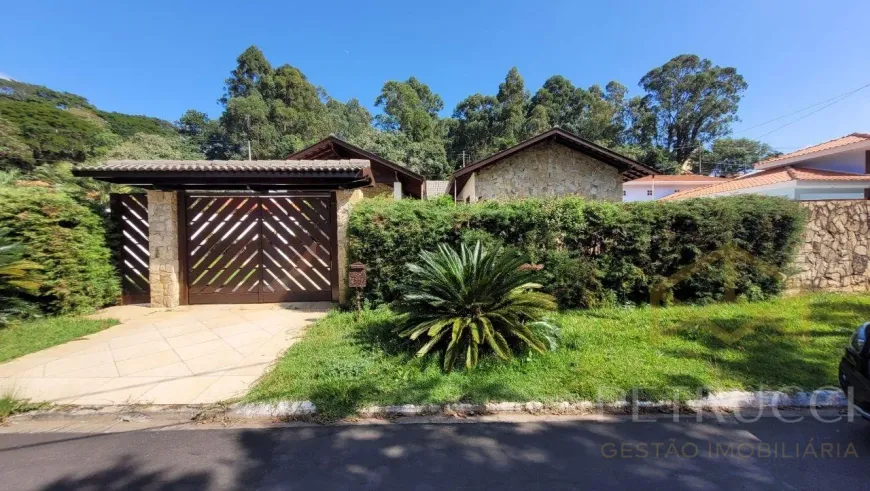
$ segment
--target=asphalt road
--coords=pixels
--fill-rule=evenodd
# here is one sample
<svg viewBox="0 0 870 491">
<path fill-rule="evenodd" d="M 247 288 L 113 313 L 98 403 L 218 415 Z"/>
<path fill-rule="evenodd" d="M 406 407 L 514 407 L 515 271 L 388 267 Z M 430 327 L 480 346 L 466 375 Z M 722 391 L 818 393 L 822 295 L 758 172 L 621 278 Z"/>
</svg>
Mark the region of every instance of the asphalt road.
<svg viewBox="0 0 870 491">
<path fill-rule="evenodd" d="M 859 421 L 828 424 L 812 421 L 790 424 L 766 418 L 751 424 L 658 421 L 650 423 L 570 421 L 511 423 L 442 424 L 392 424 L 314 427 L 156 431 L 96 434 L 49 433 L 0 435 L 0 488 L 5 490 L 256 489 L 506 489 L 511 490 L 544 489 L 870 489 L 870 423 Z"/>
</svg>

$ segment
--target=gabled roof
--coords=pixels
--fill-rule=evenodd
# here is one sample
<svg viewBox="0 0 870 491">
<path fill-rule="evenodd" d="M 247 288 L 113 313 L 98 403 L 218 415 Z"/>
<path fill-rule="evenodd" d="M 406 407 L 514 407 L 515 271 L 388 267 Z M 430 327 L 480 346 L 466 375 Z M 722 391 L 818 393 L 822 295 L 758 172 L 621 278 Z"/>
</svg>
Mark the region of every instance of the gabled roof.
<svg viewBox="0 0 870 491">
<path fill-rule="evenodd" d="M 659 174 L 655 170 L 631 159 L 573 134 L 560 128 L 554 128 L 550 130 L 528 139 L 518 144 L 475 162 L 455 172 L 451 177 L 448 192 L 452 192 L 453 186 L 457 185 L 461 188 L 468 179 L 471 174 L 483 168 L 497 163 L 534 145 L 545 142 L 557 142 L 588 155 L 617 168 L 622 172 L 624 181 L 639 178 L 644 176 Z"/>
<path fill-rule="evenodd" d="M 860 144 L 866 143 L 870 144 L 870 134 L 864 133 L 853 133 L 848 135 L 815 145 L 811 146 L 786 154 L 774 157 L 755 163 L 754 166 L 757 169 L 765 169 L 780 165 L 790 164 L 803 159 L 803 157 L 812 158 L 819 156 L 813 154 L 827 153 L 841 151 L 851 149 L 844 147 L 857 146 L 861 146 Z"/>
<path fill-rule="evenodd" d="M 643 177 L 622 183 L 623 185 L 642 184 L 647 185 L 651 183 L 693 184 L 714 184 L 728 180 L 727 178 L 711 176 L 706 176 L 690 174 L 691 175 L 652 175 Z"/>
<path fill-rule="evenodd" d="M 870 183 L 870 174 L 857 174 L 807 168 L 797 168 L 790 166 L 784 166 L 749 174 L 717 184 L 680 191 L 662 198 L 660 200 L 676 200 L 710 196 L 790 181 L 860 181 Z"/>
<path fill-rule="evenodd" d="M 403 184 L 403 192 L 416 197 L 421 197 L 423 183 L 426 179 L 421 175 L 371 152 L 361 148 L 333 135 L 331 135 L 310 146 L 300 150 L 288 156 L 288 159 L 332 159 L 336 158 L 347 159 L 364 159 L 370 161 L 374 176 L 376 181 L 391 184 L 397 176 Z M 392 179 L 387 182 L 386 176 Z"/>
<path fill-rule="evenodd" d="M 360 159 L 342 159 L 340 160 L 189 160 L 109 160 L 102 164 L 77 168 L 78 172 L 83 175 L 95 172 L 149 172 L 172 172 L 176 171 L 189 172 L 223 172 L 232 173 L 258 171 L 271 172 L 332 172 L 357 171 L 369 167 L 369 161 Z"/>
<path fill-rule="evenodd" d="M 109 182 L 162 189 L 269 189 L 287 188 L 320 190 L 353 188 L 367 186 L 373 183 L 369 161 L 362 159 L 337 159 L 333 160 L 170 160 L 111 160 L 99 165 L 80 166 L 73 169 L 73 175 L 81 177 L 89 177 Z"/>
</svg>

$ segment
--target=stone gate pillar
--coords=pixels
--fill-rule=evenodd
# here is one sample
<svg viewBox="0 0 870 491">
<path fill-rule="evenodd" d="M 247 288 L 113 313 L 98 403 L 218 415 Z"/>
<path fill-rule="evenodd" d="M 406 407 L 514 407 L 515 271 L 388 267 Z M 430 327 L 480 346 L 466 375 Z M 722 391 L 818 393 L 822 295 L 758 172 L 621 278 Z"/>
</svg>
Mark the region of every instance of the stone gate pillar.
<svg viewBox="0 0 870 491">
<path fill-rule="evenodd" d="M 149 253 L 150 257 L 149 272 L 151 307 L 173 308 L 179 306 L 180 288 L 180 272 L 178 222 L 178 202 L 180 192 L 170 191 L 147 191 L 149 219 Z"/>
<path fill-rule="evenodd" d="M 335 239 L 337 243 L 337 260 L 339 291 L 339 304 L 346 304 L 348 289 L 347 282 L 348 266 L 348 253 L 347 249 L 348 243 L 347 236 L 350 212 L 356 202 L 364 198 L 362 190 L 358 189 L 352 190 L 342 190 L 336 191 L 336 195 L 337 233 Z"/>
</svg>

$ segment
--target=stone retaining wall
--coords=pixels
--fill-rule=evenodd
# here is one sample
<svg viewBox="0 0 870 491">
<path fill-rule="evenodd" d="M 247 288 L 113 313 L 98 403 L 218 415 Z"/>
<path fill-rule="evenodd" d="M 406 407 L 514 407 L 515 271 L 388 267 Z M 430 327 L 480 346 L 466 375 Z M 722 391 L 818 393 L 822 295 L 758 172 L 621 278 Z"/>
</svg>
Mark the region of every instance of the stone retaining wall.
<svg viewBox="0 0 870 491">
<path fill-rule="evenodd" d="M 789 278 L 787 286 L 791 290 L 805 291 L 809 290 L 836 291 L 842 292 L 870 290 L 870 269 L 868 269 L 868 248 L 870 248 L 870 233 L 868 221 L 870 217 L 870 201 L 860 200 L 848 201 L 811 201 L 800 203 L 810 212 L 802 243 L 793 265 L 798 271 Z"/>
</svg>

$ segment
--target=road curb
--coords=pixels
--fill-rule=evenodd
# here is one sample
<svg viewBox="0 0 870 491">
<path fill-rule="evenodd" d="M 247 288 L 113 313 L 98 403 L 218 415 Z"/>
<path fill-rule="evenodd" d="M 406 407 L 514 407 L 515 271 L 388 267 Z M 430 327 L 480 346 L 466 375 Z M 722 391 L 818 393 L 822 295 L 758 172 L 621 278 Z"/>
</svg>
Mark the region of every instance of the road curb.
<svg viewBox="0 0 870 491">
<path fill-rule="evenodd" d="M 704 398 L 676 403 L 672 401 L 620 401 L 604 403 L 588 401 L 543 403 L 538 401 L 520 402 L 500 402 L 480 404 L 460 403 L 416 405 L 411 404 L 401 405 L 368 406 L 357 411 L 355 416 L 361 418 L 394 418 L 428 416 L 532 415 L 587 415 L 591 414 L 622 415 L 637 413 L 663 413 L 713 411 L 731 412 L 742 409 L 834 409 L 847 407 L 847 397 L 839 390 L 822 390 L 811 392 L 799 392 L 792 394 L 776 391 L 761 391 L 757 392 L 731 391 L 711 394 Z M 212 421 L 217 419 L 234 420 L 248 420 L 283 419 L 298 420 L 315 419 L 320 411 L 312 401 L 280 401 L 272 403 L 238 403 L 231 405 L 126 405 L 104 406 L 61 406 L 15 415 L 8 419 L 16 421 L 70 421 L 181 422 Z"/>
<path fill-rule="evenodd" d="M 545 403 L 536 401 L 522 402 L 503 402 L 479 404 L 456 403 L 450 404 L 368 406 L 356 412 L 359 417 L 401 417 L 445 415 L 515 414 L 519 413 L 538 414 L 587 414 L 597 412 L 608 414 L 624 414 L 635 411 L 642 412 L 672 412 L 676 409 L 694 411 L 709 410 L 732 411 L 749 408 L 765 409 L 780 408 L 808 409 L 817 408 L 846 408 L 848 401 L 846 395 L 838 389 L 789 394 L 781 391 L 760 391 L 756 392 L 732 391 L 711 394 L 705 398 L 680 402 L 668 401 L 620 401 L 605 403 L 590 401 Z M 312 401 L 282 401 L 275 403 L 241 403 L 231 406 L 226 416 L 242 418 L 300 418 L 314 416 L 319 412 Z"/>
</svg>

